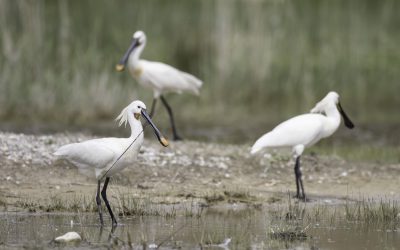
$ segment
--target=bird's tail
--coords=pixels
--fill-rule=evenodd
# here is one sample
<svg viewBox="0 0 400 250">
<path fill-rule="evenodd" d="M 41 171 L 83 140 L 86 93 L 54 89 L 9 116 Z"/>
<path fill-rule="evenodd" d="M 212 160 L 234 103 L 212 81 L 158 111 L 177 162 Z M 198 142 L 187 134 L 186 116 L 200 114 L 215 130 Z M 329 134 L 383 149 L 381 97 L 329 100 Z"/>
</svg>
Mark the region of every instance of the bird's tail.
<svg viewBox="0 0 400 250">
<path fill-rule="evenodd" d="M 64 156 L 66 156 L 69 151 L 69 148 L 71 144 L 67 144 L 67 145 L 62 146 L 56 150 L 56 151 L 52 154 L 61 158 Z"/>
<path fill-rule="evenodd" d="M 266 147 L 271 146 L 269 142 L 271 138 L 272 134 L 270 133 L 272 132 L 265 134 L 257 140 L 254 144 L 251 149 L 251 154 L 254 154 L 258 152 L 262 149 Z"/>
<path fill-rule="evenodd" d="M 262 149 L 262 146 L 259 145 L 259 143 L 257 143 L 258 141 L 252 146 L 251 150 L 251 154 L 255 154 L 256 153 Z"/>
<path fill-rule="evenodd" d="M 203 83 L 201 80 L 192 75 L 185 72 L 182 72 L 182 74 L 186 81 L 187 82 L 189 83 L 189 88 L 194 94 L 199 95 L 199 90 L 201 87 Z"/>
</svg>

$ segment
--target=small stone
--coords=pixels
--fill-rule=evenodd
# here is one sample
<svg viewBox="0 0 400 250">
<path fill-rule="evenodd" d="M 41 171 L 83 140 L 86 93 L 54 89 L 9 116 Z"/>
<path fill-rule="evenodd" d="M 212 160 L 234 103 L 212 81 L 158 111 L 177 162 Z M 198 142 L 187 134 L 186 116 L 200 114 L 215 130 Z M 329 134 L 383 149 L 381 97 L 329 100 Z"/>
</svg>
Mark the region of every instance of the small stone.
<svg viewBox="0 0 400 250">
<path fill-rule="evenodd" d="M 56 242 L 62 242 L 64 243 L 76 241 L 80 241 L 82 240 L 80 235 L 78 233 L 74 232 L 69 232 L 65 234 L 56 238 L 55 239 Z"/>
<path fill-rule="evenodd" d="M 224 248 L 228 247 L 229 243 L 231 242 L 231 238 L 228 238 L 224 239 L 223 243 L 217 245 L 220 247 Z"/>
</svg>

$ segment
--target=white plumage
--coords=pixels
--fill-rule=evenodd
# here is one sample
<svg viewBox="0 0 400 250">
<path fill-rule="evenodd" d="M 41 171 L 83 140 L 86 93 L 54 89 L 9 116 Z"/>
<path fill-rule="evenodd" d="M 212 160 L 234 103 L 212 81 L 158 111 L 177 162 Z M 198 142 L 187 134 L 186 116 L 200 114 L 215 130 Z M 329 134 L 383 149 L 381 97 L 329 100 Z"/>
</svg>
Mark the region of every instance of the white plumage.
<svg viewBox="0 0 400 250">
<path fill-rule="evenodd" d="M 116 220 L 108 201 L 106 193 L 107 187 L 111 176 L 127 167 L 133 164 L 136 159 L 141 146 L 143 142 L 143 128 L 140 119 L 142 115 L 153 128 L 156 135 L 160 142 L 164 146 L 168 146 L 168 143 L 155 126 L 146 112 L 146 107 L 144 103 L 140 101 L 135 101 L 122 110 L 121 114 L 117 118 L 120 126 L 123 124 L 129 123 L 131 130 L 131 136 L 128 138 L 105 138 L 88 140 L 83 142 L 65 145 L 59 148 L 54 154 L 60 158 L 68 161 L 78 167 L 79 171 L 91 177 L 95 176 L 98 180 L 96 200 L 101 224 L 103 224 L 103 219 L 101 209 L 100 189 L 101 183 L 104 179 L 104 183 L 101 195 L 106 205 L 112 219 L 113 227 L 117 224 Z"/>
<path fill-rule="evenodd" d="M 292 118 L 280 124 L 270 132 L 264 135 L 256 141 L 251 150 L 252 155 L 253 154 L 264 148 L 273 147 L 292 147 L 298 145 L 302 145 L 306 147 L 313 145 L 322 138 L 328 136 L 336 130 L 335 127 L 338 127 L 339 123 L 335 120 L 329 120 L 326 116 L 319 114 L 304 114 Z M 332 121 L 332 127 L 329 131 L 324 129 L 324 125 L 329 126 Z"/>
<path fill-rule="evenodd" d="M 330 92 L 311 110 L 311 114 L 305 114 L 294 117 L 280 124 L 271 131 L 265 134 L 257 140 L 251 149 L 251 153 L 254 154 L 265 148 L 291 147 L 293 150 L 293 154 L 296 160 L 295 168 L 297 189 L 297 196 L 305 198 L 304 190 L 301 179 L 300 163 L 299 160 L 305 148 L 309 147 L 316 143 L 321 139 L 331 136 L 339 127 L 342 114 L 346 127 L 353 128 L 354 126 L 341 107 L 339 100 L 339 95 L 335 92 Z M 299 190 L 299 185 L 302 190 L 303 195 L 300 195 Z"/>
<path fill-rule="evenodd" d="M 108 138 L 94 139 L 82 142 L 65 145 L 59 148 L 54 154 L 60 158 L 67 160 L 78 167 L 79 171 L 90 177 L 94 176 L 99 180 L 106 177 L 102 175 L 108 170 L 107 177 L 111 176 L 133 163 L 137 156 L 143 141 L 142 125 L 140 121 L 134 118 L 134 113 L 141 113 L 141 111 L 138 107 L 145 109 L 147 108 L 142 101 L 135 101 L 125 108 L 117 118 L 120 121 L 119 126 L 128 122 L 131 129 L 131 136 L 128 138 Z M 126 149 L 135 138 L 137 139 L 120 160 L 109 170 L 111 166 L 116 160 Z"/>
<path fill-rule="evenodd" d="M 178 140 L 182 138 L 177 134 L 172 110 L 163 95 L 163 94 L 171 92 L 180 93 L 186 92 L 198 95 L 203 82 L 199 79 L 192 75 L 177 69 L 169 65 L 159 62 L 154 62 L 140 59 L 141 54 L 146 45 L 146 34 L 142 31 L 138 31 L 133 34 L 133 39 L 128 49 L 116 67 L 117 71 L 123 71 L 128 64 L 128 69 L 133 78 L 142 86 L 153 90 L 153 98 L 154 98 L 150 113 L 151 117 L 154 113 L 157 99 L 160 98 L 168 112 L 170 119 L 174 140 Z"/>
<path fill-rule="evenodd" d="M 202 85 L 202 81 L 201 81 L 192 75 L 189 74 L 172 67 L 166 64 L 158 62 L 153 62 L 145 60 L 138 60 L 136 61 L 134 56 L 131 56 L 129 62 L 129 71 L 134 78 L 138 81 L 138 83 L 144 87 L 152 89 L 154 98 L 159 98 L 162 94 L 170 92 L 174 92 L 179 93 L 188 92 L 199 96 L 199 90 Z M 142 72 L 139 74 L 136 72 Z"/>
<path fill-rule="evenodd" d="M 138 137 L 136 142 L 132 145 L 126 153 L 115 165 L 111 170 L 110 167 L 129 145 L 133 138 L 109 138 L 95 139 L 78 143 L 73 143 L 60 147 L 54 154 L 70 162 L 77 167 L 79 171 L 89 177 L 95 176 L 98 180 L 102 179 L 107 170 L 110 169 L 106 176 L 111 176 L 127 167 L 128 165 L 133 163 L 136 158 L 143 141 L 143 134 Z"/>
</svg>

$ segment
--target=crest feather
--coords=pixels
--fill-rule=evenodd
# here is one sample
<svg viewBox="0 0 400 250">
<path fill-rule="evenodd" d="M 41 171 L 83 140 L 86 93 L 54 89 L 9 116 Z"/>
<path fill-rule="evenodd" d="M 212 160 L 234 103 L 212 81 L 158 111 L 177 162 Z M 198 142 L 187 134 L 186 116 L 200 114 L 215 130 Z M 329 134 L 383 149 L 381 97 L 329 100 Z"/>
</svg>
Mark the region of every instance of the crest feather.
<svg viewBox="0 0 400 250">
<path fill-rule="evenodd" d="M 120 122 L 119 123 L 118 126 L 122 126 L 120 125 L 124 124 L 125 128 L 128 121 L 128 107 L 130 106 L 126 107 L 125 107 L 118 116 L 115 120 Z"/>
</svg>

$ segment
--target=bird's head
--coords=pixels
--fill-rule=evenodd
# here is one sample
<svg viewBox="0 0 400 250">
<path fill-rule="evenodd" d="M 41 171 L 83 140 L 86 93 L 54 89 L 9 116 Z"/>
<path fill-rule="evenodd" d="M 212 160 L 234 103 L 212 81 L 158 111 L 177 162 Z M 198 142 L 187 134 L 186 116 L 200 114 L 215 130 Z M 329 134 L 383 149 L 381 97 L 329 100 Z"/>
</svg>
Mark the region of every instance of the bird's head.
<svg viewBox="0 0 400 250">
<path fill-rule="evenodd" d="M 331 91 L 320 101 L 319 101 L 311 111 L 311 113 L 323 113 L 328 107 L 337 105 L 339 102 L 339 96 L 336 92 L 332 91 Z"/>
<path fill-rule="evenodd" d="M 139 120 L 141 116 L 142 112 L 142 111 L 146 111 L 146 105 L 141 101 L 137 100 L 137 101 L 132 102 L 129 106 L 131 110 L 131 112 L 136 120 Z"/>
<path fill-rule="evenodd" d="M 131 43 L 123 57 L 122 57 L 120 61 L 116 66 L 116 70 L 120 72 L 121 72 L 124 70 L 127 63 L 130 55 L 133 51 L 138 50 L 140 54 L 146 44 L 146 36 L 144 32 L 139 30 L 140 31 L 137 31 L 133 34 Z"/>
<path fill-rule="evenodd" d="M 333 108 L 338 110 L 342 116 L 346 127 L 350 128 L 350 129 L 354 128 L 354 125 L 343 109 L 340 103 L 340 98 L 338 93 L 333 91 L 331 91 L 319 102 L 316 105 L 310 112 L 313 113 L 326 113 L 327 110 Z"/>
<path fill-rule="evenodd" d="M 135 120 L 139 120 L 142 115 L 146 121 L 150 124 L 153 129 L 156 136 L 160 143 L 165 147 L 166 147 L 170 144 L 167 140 L 161 133 L 152 121 L 146 110 L 146 105 L 141 101 L 138 100 L 134 101 L 125 108 L 124 108 L 120 114 L 115 120 L 119 120 L 119 127 L 123 124 L 127 125 L 125 124 L 128 122 L 132 123 L 131 122 L 129 117 L 133 116 Z"/>
<path fill-rule="evenodd" d="M 328 93 L 325 98 L 324 98 L 326 102 L 330 102 L 336 104 L 340 103 L 339 102 L 339 94 L 337 92 L 333 91 L 332 91 Z"/>
<path fill-rule="evenodd" d="M 132 38 L 133 36 L 133 40 L 137 40 L 139 46 L 140 45 L 145 44 L 146 42 L 146 36 L 144 32 L 140 30 L 138 31 L 137 31 L 133 34 Z"/>
</svg>

